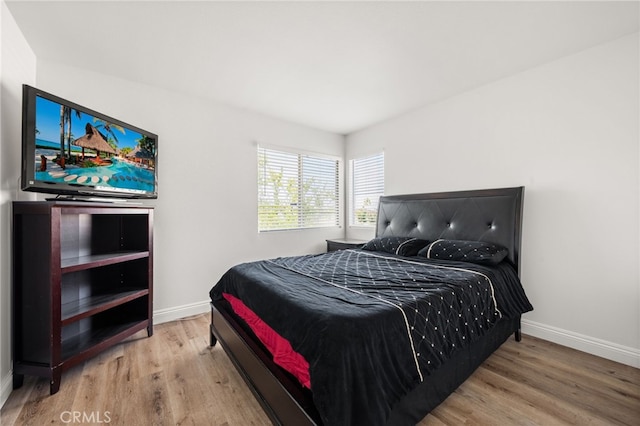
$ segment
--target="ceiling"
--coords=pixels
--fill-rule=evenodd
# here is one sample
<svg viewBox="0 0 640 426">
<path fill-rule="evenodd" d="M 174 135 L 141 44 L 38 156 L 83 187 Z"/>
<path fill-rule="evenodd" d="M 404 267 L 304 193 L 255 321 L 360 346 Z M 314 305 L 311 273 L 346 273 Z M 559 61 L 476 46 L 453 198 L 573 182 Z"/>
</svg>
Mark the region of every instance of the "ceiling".
<svg viewBox="0 0 640 426">
<path fill-rule="evenodd" d="M 502 2 L 391 2 L 280 2 L 90 1 L 42 2 L 5 0 L 8 7 L 37 58 L 77 67 L 216 101 L 339 134 L 347 134 L 423 106 L 590 47 L 639 31 L 639 2 Z"/>
</svg>

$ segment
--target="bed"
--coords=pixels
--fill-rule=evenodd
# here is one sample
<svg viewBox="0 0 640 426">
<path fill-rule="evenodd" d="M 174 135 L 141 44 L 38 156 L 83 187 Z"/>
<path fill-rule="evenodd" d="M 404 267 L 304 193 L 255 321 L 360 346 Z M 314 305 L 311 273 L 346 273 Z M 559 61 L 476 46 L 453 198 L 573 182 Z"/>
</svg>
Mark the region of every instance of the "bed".
<svg viewBox="0 0 640 426">
<path fill-rule="evenodd" d="M 519 281 L 521 233 L 524 187 L 390 196 L 380 198 L 375 238 L 362 248 L 321 254 L 274 259 L 235 265 L 211 288 L 211 346 L 220 343 L 274 424 L 295 425 L 383 424 L 408 425 L 417 423 L 452 392 L 511 335 L 520 340 L 520 315 L 532 309 Z"/>
</svg>

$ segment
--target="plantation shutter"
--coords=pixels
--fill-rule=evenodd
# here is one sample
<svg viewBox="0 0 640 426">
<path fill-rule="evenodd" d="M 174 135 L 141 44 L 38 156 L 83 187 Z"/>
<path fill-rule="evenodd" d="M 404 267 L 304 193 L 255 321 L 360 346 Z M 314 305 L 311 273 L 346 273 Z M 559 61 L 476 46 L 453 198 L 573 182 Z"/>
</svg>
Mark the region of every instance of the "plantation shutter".
<svg viewBox="0 0 640 426">
<path fill-rule="evenodd" d="M 335 226 L 339 226 L 339 161 L 335 159 L 267 148 L 258 146 L 258 225 L 259 231 L 294 229 Z"/>
<path fill-rule="evenodd" d="M 352 174 L 351 178 L 350 199 L 350 224 L 356 226 L 375 226 L 376 222 L 379 198 L 384 192 L 384 153 L 383 152 L 367 157 L 355 159 L 351 160 L 351 168 Z"/>
</svg>

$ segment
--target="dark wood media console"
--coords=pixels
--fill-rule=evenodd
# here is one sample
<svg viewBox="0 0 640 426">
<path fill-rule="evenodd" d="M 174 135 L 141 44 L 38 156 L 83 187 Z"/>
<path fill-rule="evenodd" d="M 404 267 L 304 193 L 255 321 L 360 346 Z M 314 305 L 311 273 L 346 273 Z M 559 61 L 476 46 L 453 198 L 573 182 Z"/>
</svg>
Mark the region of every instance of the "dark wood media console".
<svg viewBox="0 0 640 426">
<path fill-rule="evenodd" d="M 153 208 L 146 206 L 126 206 L 103 203 L 57 202 L 13 202 L 13 388 L 21 387 L 25 374 L 50 378 L 50 393 L 54 394 L 60 389 L 61 373 L 145 328 L 149 337 L 153 334 Z"/>
</svg>

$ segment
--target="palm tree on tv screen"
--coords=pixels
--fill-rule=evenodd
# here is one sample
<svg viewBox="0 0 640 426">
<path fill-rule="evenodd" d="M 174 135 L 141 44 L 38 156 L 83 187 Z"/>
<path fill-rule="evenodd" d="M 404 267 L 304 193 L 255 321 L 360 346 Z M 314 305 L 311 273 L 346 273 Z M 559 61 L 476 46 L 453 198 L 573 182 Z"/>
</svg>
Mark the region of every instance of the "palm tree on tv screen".
<svg viewBox="0 0 640 426">
<path fill-rule="evenodd" d="M 77 118 L 81 118 L 81 112 L 67 106 L 61 105 L 60 112 L 60 165 L 64 170 L 65 166 L 65 159 L 71 157 L 72 122 L 71 118 L 74 111 Z M 67 143 L 67 148 L 65 148 L 65 139 Z M 64 131 L 66 126 L 66 132 Z"/>
<path fill-rule="evenodd" d="M 118 143 L 118 139 L 114 129 L 119 131 L 123 134 L 125 134 L 125 129 L 121 126 L 116 124 L 110 123 L 104 120 L 94 117 L 93 121 L 100 123 L 95 126 L 97 130 L 103 130 L 109 136 L 113 137 L 114 141 L 113 147 L 117 150 Z M 109 141 L 109 142 L 111 146 L 111 141 Z"/>
<path fill-rule="evenodd" d="M 72 131 L 72 113 L 79 119 L 81 119 L 81 112 L 77 110 L 67 107 L 65 107 L 65 116 L 67 131 L 66 130 L 67 148 L 67 158 L 70 159 L 72 154 L 71 149 L 71 142 L 73 138 Z"/>
<path fill-rule="evenodd" d="M 65 139 L 64 130 L 65 126 L 66 108 L 63 104 L 60 107 L 60 166 L 65 170 L 65 160 L 64 162 L 65 154 Z"/>
<path fill-rule="evenodd" d="M 139 139 L 137 140 L 140 150 L 149 155 L 150 158 L 153 157 L 155 149 L 155 141 L 151 138 L 145 135 L 144 135 Z"/>
</svg>

